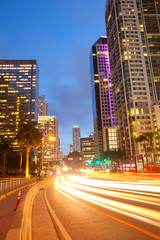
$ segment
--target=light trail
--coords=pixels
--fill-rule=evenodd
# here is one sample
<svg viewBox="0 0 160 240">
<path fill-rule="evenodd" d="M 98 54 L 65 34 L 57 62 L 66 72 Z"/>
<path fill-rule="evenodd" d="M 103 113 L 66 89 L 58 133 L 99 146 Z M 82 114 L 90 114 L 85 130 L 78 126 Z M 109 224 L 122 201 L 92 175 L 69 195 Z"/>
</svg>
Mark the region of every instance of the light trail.
<svg viewBox="0 0 160 240">
<path fill-rule="evenodd" d="M 114 220 L 123 224 L 136 230 L 145 234 L 154 238 L 158 240 L 160 240 L 160 236 L 158 236 L 155 234 L 145 230 L 141 228 L 127 222 L 120 219 L 109 214 L 95 208 L 78 200 L 76 200 L 72 197 L 69 195 L 65 193 L 57 187 L 57 186 L 56 184 L 56 189 L 61 193 L 72 200 L 77 202 L 83 205 L 88 207 L 89 208 L 90 208 L 95 211 L 112 219 L 113 220 Z"/>
<path fill-rule="evenodd" d="M 57 189 L 61 191 L 62 192 L 68 193 L 84 200 L 95 204 L 99 206 L 110 210 L 136 219 L 155 226 L 160 228 L 160 215 L 158 211 L 156 211 L 140 207 L 135 206 L 130 204 L 123 203 L 116 201 L 111 200 L 101 197 L 86 193 L 73 188 L 72 183 L 69 183 L 65 181 L 63 177 L 61 177 L 61 180 L 63 184 L 62 185 L 57 177 L 55 184 Z"/>
<path fill-rule="evenodd" d="M 136 186 L 139 185 L 141 184 L 140 183 L 137 183 L 137 185 L 134 182 L 134 184 L 131 182 L 115 182 L 99 180 L 91 179 L 86 179 L 79 177 L 75 176 L 71 175 L 72 181 L 82 184 L 91 186 L 95 187 L 108 189 L 111 190 L 121 191 L 127 193 L 125 192 L 132 193 L 136 193 L 142 195 L 147 195 L 155 197 L 160 197 L 160 187 L 160 183 L 158 186 L 154 186 L 152 189 L 153 186 L 145 186 L 145 190 L 144 187 L 144 185 L 142 183 L 141 186 Z M 159 193 L 159 194 L 152 193 L 150 192 L 154 192 Z M 133 190 L 132 188 L 133 186 Z"/>
<path fill-rule="evenodd" d="M 72 176 L 72 181 L 74 181 L 82 184 L 95 186 L 102 187 L 116 188 L 117 189 L 133 190 L 146 192 L 159 193 L 160 195 L 160 183 L 159 183 L 158 187 L 156 183 L 156 185 L 147 185 L 146 181 L 145 183 L 136 182 L 138 183 L 132 182 L 124 182 L 114 181 L 116 182 L 111 181 L 107 181 L 91 179 L 88 179 L 75 176 Z"/>
<path fill-rule="evenodd" d="M 74 184 L 76 183 L 70 182 L 68 182 L 63 179 L 63 183 L 72 187 L 88 191 L 96 193 L 101 194 L 108 196 L 117 197 L 122 199 L 135 201 L 144 203 L 153 205 L 160 206 L 160 199 L 143 196 L 136 195 L 132 193 L 132 194 L 117 192 L 109 190 L 105 190 L 93 187 L 86 186 L 82 185 Z M 72 176 L 68 176 L 68 178 L 72 181 Z"/>
</svg>

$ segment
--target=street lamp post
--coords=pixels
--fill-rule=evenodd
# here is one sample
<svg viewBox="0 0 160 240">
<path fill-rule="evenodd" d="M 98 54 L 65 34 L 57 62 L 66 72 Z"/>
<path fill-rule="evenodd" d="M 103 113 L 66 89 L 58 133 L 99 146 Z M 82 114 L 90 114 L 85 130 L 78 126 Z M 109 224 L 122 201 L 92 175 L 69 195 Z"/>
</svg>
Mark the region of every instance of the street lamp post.
<svg viewBox="0 0 160 240">
<path fill-rule="evenodd" d="M 49 136 L 48 138 L 51 143 L 50 146 L 51 144 L 50 150 L 51 158 L 52 160 L 52 145 L 51 145 L 55 140 L 56 142 L 56 138 L 53 136 Z M 49 172 L 49 160 L 48 162 L 48 174 Z"/>
</svg>

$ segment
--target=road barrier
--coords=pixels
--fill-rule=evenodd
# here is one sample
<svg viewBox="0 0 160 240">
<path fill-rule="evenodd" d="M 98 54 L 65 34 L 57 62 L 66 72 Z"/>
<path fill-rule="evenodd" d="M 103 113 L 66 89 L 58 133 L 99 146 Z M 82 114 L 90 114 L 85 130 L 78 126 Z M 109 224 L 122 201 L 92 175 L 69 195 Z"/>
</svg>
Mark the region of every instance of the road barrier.
<svg viewBox="0 0 160 240">
<path fill-rule="evenodd" d="M 0 180 L 0 196 L 9 192 L 15 189 L 17 189 L 21 187 L 29 184 L 36 181 L 38 179 L 35 177 L 31 177 L 33 178 L 27 178 L 11 179 L 6 179 Z"/>
</svg>

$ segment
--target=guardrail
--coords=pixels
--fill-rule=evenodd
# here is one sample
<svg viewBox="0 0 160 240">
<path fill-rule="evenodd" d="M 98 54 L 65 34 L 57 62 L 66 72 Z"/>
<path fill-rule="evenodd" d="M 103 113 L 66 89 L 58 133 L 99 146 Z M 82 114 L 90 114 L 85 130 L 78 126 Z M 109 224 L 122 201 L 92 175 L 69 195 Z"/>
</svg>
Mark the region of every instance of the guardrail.
<svg viewBox="0 0 160 240">
<path fill-rule="evenodd" d="M 27 178 L 11 179 L 6 179 L 0 180 L 0 196 L 20 187 L 24 186 L 33 182 L 36 181 L 37 178 L 35 177 L 28 179 Z"/>
</svg>

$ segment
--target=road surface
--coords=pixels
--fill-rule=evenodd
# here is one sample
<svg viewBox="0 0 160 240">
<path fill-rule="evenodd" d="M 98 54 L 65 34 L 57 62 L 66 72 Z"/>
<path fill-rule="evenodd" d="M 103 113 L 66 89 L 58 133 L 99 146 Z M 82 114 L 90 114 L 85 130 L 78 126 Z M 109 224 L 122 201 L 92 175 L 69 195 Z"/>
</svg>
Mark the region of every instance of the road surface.
<svg viewBox="0 0 160 240">
<path fill-rule="evenodd" d="M 147 181 L 121 182 L 119 181 L 91 179 L 71 174 L 70 176 L 59 176 L 56 181 L 49 185 L 46 190 L 47 198 L 53 210 L 70 236 L 74 240 L 119 240 L 139 240 L 160 239 L 160 182 Z"/>
</svg>

